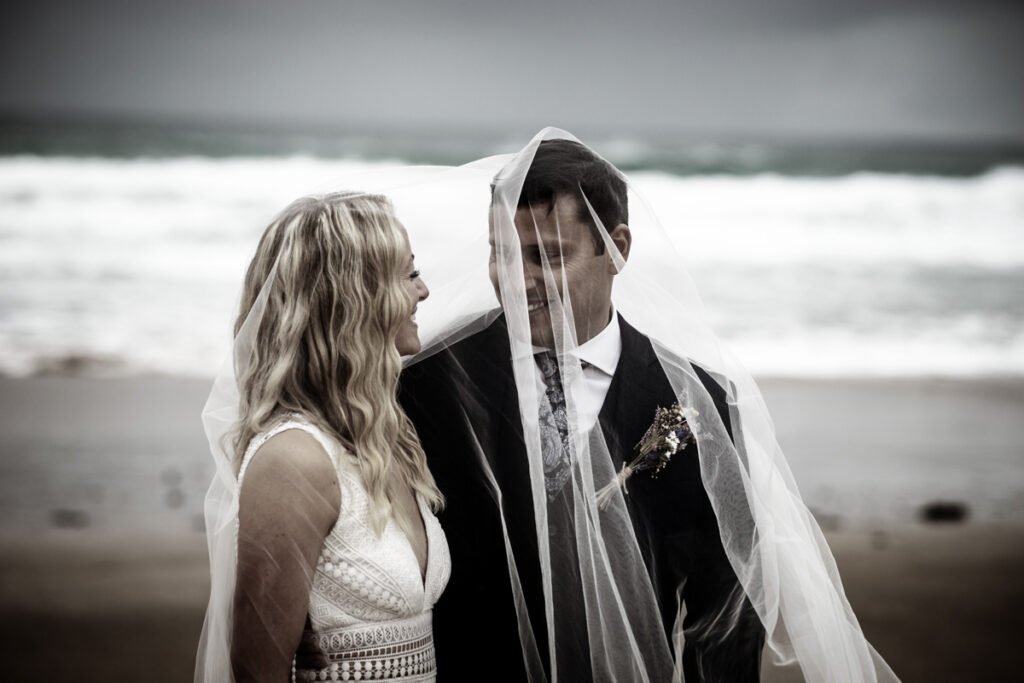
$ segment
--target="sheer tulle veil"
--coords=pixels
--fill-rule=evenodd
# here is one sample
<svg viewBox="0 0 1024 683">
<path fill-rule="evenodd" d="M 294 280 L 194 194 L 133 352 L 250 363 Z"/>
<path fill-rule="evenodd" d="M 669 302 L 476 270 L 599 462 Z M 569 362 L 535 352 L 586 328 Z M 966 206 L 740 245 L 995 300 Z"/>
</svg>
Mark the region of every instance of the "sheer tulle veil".
<svg viewBox="0 0 1024 683">
<path fill-rule="evenodd" d="M 565 131 L 546 128 L 517 153 L 485 158 L 460 167 L 395 169 L 349 182 L 358 189 L 387 195 L 409 233 L 418 262 L 433 293 L 417 312 L 423 350 L 405 362 L 410 368 L 497 323 L 504 325 L 529 472 L 530 491 L 507 491 L 481 446 L 464 454 L 468 467 L 480 468 L 491 489 L 490 503 L 503 515 L 511 499 L 526 499 L 532 508 L 543 599 L 546 642 L 537 642 L 523 593 L 522 561 L 508 528 L 503 531 L 524 665 L 530 681 L 566 679 L 557 662 L 572 623 L 585 624 L 595 679 L 623 681 L 682 680 L 680 653 L 688 637 L 723 637 L 736 623 L 727 609 L 705 623 L 683 629 L 684 604 L 679 605 L 669 640 L 648 567 L 628 511 L 628 497 L 636 494 L 611 457 L 612 447 L 599 431 L 580 426 L 583 367 L 574 352 L 578 346 L 572 312 L 587 303 L 574 299 L 555 254 L 541 252 L 551 325 L 551 344 L 564 386 L 572 466 L 568 483 L 572 493 L 567 523 L 577 551 L 567 556 L 550 548 L 542 439 L 536 417 L 548 399 L 537 383 L 530 324 L 530 289 L 524 276 L 522 244 L 514 222 L 525 177 L 540 143 L 547 140 L 578 140 Z M 740 587 L 735 602 L 748 600 L 766 632 L 766 666 L 797 666 L 807 681 L 896 681 L 896 676 L 867 641 L 845 596 L 835 562 L 820 528 L 802 500 L 777 439 L 769 412 L 752 376 L 716 337 L 682 254 L 675 247 L 693 226 L 664 225 L 625 175 L 632 246 L 623 255 L 584 190 L 579 192 L 615 271 L 612 301 L 617 315 L 649 339 L 657 361 L 690 424 L 697 447 L 685 457 L 698 457 L 701 482 L 711 502 L 721 543 Z M 270 278 L 241 328 L 202 414 L 216 468 L 205 509 L 213 583 L 196 672 L 196 681 L 231 681 L 229 654 L 238 491 L 230 437 L 238 416 L 238 383 L 272 283 Z M 464 395 L 490 391 L 490 387 L 467 372 L 458 382 L 482 382 Z M 558 597 L 571 591 L 584 599 L 563 605 Z M 472 433 L 474 406 L 467 404 L 465 426 Z M 707 377 L 722 389 L 721 396 L 708 393 Z"/>
</svg>

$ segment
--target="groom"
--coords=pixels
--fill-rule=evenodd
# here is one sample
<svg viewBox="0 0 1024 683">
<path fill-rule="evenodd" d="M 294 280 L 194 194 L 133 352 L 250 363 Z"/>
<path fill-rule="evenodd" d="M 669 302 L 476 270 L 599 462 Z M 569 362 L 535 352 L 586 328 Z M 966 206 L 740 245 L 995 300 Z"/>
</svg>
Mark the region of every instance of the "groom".
<svg viewBox="0 0 1024 683">
<path fill-rule="evenodd" d="M 447 507 L 439 517 L 448 537 L 453 567 L 449 584 L 433 613 L 438 670 L 442 680 L 526 680 L 519 622 L 506 551 L 504 521 L 532 632 L 546 675 L 551 674 L 530 478 L 523 436 L 523 420 L 545 420 L 535 415 L 521 416 L 505 317 L 499 314 L 486 328 L 404 371 L 400 399 L 416 428 Z M 631 246 L 625 184 L 614 168 L 577 142 L 565 140 L 541 141 L 525 179 L 514 219 L 522 251 L 531 340 L 535 348 L 553 348 L 553 315 L 545 290 L 544 268 L 555 269 L 571 305 L 585 389 L 576 399 L 579 424 L 601 430 L 616 472 L 646 431 L 658 406 L 670 406 L 677 400 L 648 339 L 614 311 L 611 296 L 616 269 L 605 245 L 610 242 L 626 260 Z M 626 504 L 668 640 L 679 611 L 679 598 L 685 607 L 683 666 L 686 681 L 757 681 L 764 633 L 724 553 L 714 512 L 702 484 L 698 459 L 693 455 L 672 460 L 657 480 L 636 476 L 630 482 Z M 558 651 L 560 680 L 591 680 L 586 623 L 564 630 L 579 635 L 576 653 Z M 545 482 L 550 499 L 564 497 L 565 468 L 545 459 Z M 695 369 L 729 429 L 725 392 L 706 372 Z M 565 552 L 566 543 L 551 531 L 552 553 Z M 502 491 L 503 521 L 495 499 L 494 484 Z M 496 258 L 492 251 L 492 280 L 498 289 Z M 550 375 L 540 354 L 538 376 Z M 480 453 L 489 465 L 488 473 L 474 453 Z M 598 216 L 606 235 L 591 217 L 591 210 Z"/>
</svg>

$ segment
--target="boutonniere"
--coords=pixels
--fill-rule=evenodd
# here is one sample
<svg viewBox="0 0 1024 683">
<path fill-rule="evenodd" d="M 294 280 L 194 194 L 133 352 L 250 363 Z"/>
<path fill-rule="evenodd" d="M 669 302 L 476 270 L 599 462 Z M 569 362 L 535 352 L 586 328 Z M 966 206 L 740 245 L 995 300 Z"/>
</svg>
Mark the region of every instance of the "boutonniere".
<svg viewBox="0 0 1024 683">
<path fill-rule="evenodd" d="M 654 420 L 634 449 L 635 457 L 628 463 L 624 463 L 620 471 L 612 481 L 597 492 L 596 500 L 600 509 L 606 509 L 616 490 L 621 488 L 624 495 L 628 492 L 626 488 L 626 482 L 634 473 L 649 472 L 654 479 L 669 463 L 673 455 L 681 451 L 690 443 L 694 442 L 698 426 L 695 420 L 691 425 L 691 420 L 699 415 L 696 410 L 685 408 L 678 401 L 669 408 L 657 407 Z"/>
</svg>

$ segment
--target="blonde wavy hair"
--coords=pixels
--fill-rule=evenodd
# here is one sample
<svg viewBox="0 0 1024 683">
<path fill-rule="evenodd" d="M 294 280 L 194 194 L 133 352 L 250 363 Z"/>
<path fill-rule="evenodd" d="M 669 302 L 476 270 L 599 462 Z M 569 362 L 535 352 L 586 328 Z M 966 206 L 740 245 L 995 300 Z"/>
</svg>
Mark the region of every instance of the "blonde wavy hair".
<svg viewBox="0 0 1024 683">
<path fill-rule="evenodd" d="M 299 413 L 355 453 L 371 502 L 371 516 L 379 533 L 391 513 L 391 504 L 398 486 L 406 485 L 423 495 L 435 512 L 443 506 L 443 499 L 426 464 L 426 459 L 413 426 L 397 402 L 397 386 L 402 361 L 394 343 L 400 327 L 411 315 L 412 307 L 405 284 L 405 235 L 386 196 L 337 192 L 323 196 L 301 198 L 290 205 L 266 228 L 246 275 L 239 316 L 235 326 L 236 338 L 264 287 L 269 288 L 248 357 L 235 359 L 240 395 L 239 422 L 234 451 L 238 462 L 253 437 L 269 429 L 287 413 Z"/>
</svg>

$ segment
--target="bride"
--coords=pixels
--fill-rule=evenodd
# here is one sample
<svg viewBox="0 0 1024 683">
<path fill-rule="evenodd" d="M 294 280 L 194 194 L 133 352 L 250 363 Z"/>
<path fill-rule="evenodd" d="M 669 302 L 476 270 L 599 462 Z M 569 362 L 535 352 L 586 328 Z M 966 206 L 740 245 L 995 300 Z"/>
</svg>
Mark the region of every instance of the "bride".
<svg viewBox="0 0 1024 683">
<path fill-rule="evenodd" d="M 446 539 L 433 513 L 443 505 L 413 427 L 395 399 L 402 356 L 420 351 L 415 311 L 429 293 L 414 265 L 408 237 L 386 197 L 378 195 L 339 193 L 295 201 L 266 229 L 246 275 L 231 369 L 222 373 L 203 414 L 209 437 L 222 456 L 206 505 L 212 573 L 211 598 L 197 660 L 196 680 L 346 680 L 372 677 L 419 682 L 436 677 L 430 612 L 449 579 L 450 563 Z"/>
</svg>

